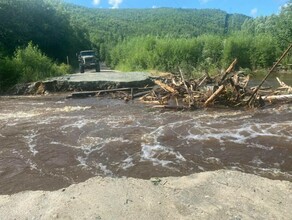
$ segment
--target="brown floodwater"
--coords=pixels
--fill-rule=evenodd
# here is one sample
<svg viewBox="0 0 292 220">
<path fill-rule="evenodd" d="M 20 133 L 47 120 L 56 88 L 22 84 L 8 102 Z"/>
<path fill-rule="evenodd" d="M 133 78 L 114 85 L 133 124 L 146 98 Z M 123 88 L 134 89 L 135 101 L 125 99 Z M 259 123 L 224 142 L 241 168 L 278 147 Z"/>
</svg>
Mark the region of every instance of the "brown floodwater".
<svg viewBox="0 0 292 220">
<path fill-rule="evenodd" d="M 222 169 L 237 170 L 248 173 L 256 174 L 267 178 L 292 181 L 292 108 L 291 104 L 254 110 L 243 110 L 213 109 L 190 111 L 164 111 L 151 108 L 142 104 L 104 98 L 66 99 L 64 95 L 51 95 L 40 97 L 0 97 L 0 194 L 9 194 L 25 190 L 56 190 L 85 180 L 94 176 L 131 177 L 147 179 L 152 177 L 179 176 L 200 172 Z"/>
</svg>

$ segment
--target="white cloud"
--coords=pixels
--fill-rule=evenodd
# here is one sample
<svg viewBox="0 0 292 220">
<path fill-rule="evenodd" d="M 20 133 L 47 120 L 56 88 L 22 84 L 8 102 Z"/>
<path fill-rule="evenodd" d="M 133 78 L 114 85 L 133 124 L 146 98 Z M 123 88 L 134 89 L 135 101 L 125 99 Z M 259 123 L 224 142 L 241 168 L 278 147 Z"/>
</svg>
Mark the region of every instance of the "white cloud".
<svg viewBox="0 0 292 220">
<path fill-rule="evenodd" d="M 281 10 L 289 7 L 289 3 L 286 3 L 281 6 L 278 8 Z M 290 4 L 292 4 L 291 2 Z"/>
<path fill-rule="evenodd" d="M 122 0 L 109 0 L 108 3 L 113 6 L 111 7 L 114 9 L 119 8 L 119 5 L 124 1 Z"/>
<path fill-rule="evenodd" d="M 251 16 L 256 17 L 258 12 L 258 9 L 257 8 L 253 8 L 250 12 Z"/>
<path fill-rule="evenodd" d="M 202 4 L 205 4 L 209 2 L 210 1 L 212 0 L 200 0 L 198 1 Z"/>
<path fill-rule="evenodd" d="M 95 5 L 99 5 L 101 1 L 102 0 L 93 0 L 93 4 Z"/>
</svg>

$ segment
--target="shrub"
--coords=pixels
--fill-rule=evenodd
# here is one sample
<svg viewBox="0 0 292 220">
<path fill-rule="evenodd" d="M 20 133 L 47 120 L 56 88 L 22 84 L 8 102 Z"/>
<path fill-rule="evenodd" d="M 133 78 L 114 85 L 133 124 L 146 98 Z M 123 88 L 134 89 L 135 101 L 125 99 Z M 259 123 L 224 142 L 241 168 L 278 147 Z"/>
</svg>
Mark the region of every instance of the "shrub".
<svg viewBox="0 0 292 220">
<path fill-rule="evenodd" d="M 51 59 L 42 53 L 38 47 L 34 45 L 30 42 L 26 48 L 18 48 L 15 52 L 13 58 L 5 57 L 0 53 L 0 93 L 6 90 L 12 86 L 18 83 L 23 83 L 42 80 L 51 77 L 63 75 L 71 73 L 72 71 L 70 66 L 63 63 L 59 65 L 51 60 Z"/>
<path fill-rule="evenodd" d="M 0 92 L 4 91 L 10 87 L 18 82 L 19 76 L 18 72 L 16 71 L 13 63 L 12 60 L 7 57 L 0 57 Z"/>
<path fill-rule="evenodd" d="M 13 58 L 12 57 L 12 62 L 14 65 L 16 70 L 19 74 L 19 82 L 28 82 L 42 80 L 47 78 L 66 74 L 70 73 L 70 67 L 64 64 L 58 65 L 49 58 L 44 54 L 42 53 L 38 47 L 34 45 L 30 42 L 27 47 L 23 49 L 19 48 L 17 49 Z"/>
</svg>

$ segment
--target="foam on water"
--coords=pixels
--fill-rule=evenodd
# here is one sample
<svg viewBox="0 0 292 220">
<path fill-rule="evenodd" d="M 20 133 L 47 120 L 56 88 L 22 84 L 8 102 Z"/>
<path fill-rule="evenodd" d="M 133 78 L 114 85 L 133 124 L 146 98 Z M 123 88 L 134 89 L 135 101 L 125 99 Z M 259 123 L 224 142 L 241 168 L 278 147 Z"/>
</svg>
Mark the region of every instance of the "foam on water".
<svg viewBox="0 0 292 220">
<path fill-rule="evenodd" d="M 105 174 L 103 175 L 109 176 L 113 176 L 113 172 L 107 168 L 107 166 L 101 163 L 97 163 L 96 162 L 95 167 L 100 170 Z"/>
<path fill-rule="evenodd" d="M 152 145 L 142 144 L 141 155 L 141 161 L 149 161 L 153 162 L 154 165 L 161 165 L 164 167 L 165 167 L 169 164 L 179 163 L 182 161 L 186 161 L 186 160 L 179 152 L 175 152 L 172 148 L 166 147 L 158 144 L 156 145 Z M 161 158 L 161 155 L 165 155 L 165 157 L 170 157 L 173 159 L 171 160 L 159 159 L 160 156 Z"/>
<path fill-rule="evenodd" d="M 79 119 L 81 120 L 78 120 L 71 124 L 68 124 L 61 126 L 61 130 L 66 130 L 68 128 L 76 128 L 80 129 L 92 122 L 91 120 Z"/>
<path fill-rule="evenodd" d="M 270 151 L 274 149 L 274 147 L 269 147 L 256 143 L 251 143 L 253 144 L 248 144 L 247 147 L 250 148 L 256 148 L 265 150 Z"/>
<path fill-rule="evenodd" d="M 42 170 L 40 168 L 39 170 L 37 163 L 35 163 L 32 159 L 28 158 L 25 157 L 22 153 L 15 149 L 13 149 L 12 152 L 14 154 L 18 156 L 16 157 L 22 158 L 25 163 L 26 164 L 27 164 L 30 169 L 30 170 L 34 171 L 33 170 L 39 171 L 41 174 Z"/>
<path fill-rule="evenodd" d="M 95 152 L 99 152 L 105 148 L 108 144 L 116 142 L 121 143 L 131 143 L 131 141 L 130 140 L 126 140 L 121 137 L 117 137 L 105 138 L 105 139 L 98 137 L 85 137 L 87 138 L 81 140 L 80 144 L 82 144 L 78 147 L 74 147 L 77 148 L 78 148 L 82 150 L 83 156 L 80 156 L 76 157 L 77 161 L 79 162 L 79 166 L 89 167 L 88 166 L 88 159 L 91 154 Z M 124 164 L 128 169 L 130 166 L 130 162 L 131 164 L 130 157 L 127 161 L 127 159 L 121 162 L 121 164 Z"/>
<path fill-rule="evenodd" d="M 287 122 L 279 123 L 276 125 L 272 125 L 265 123 L 260 124 L 256 124 L 244 123 L 235 127 L 225 127 L 227 128 L 221 127 L 220 129 L 214 128 L 211 125 L 207 127 L 208 126 L 201 125 L 197 123 L 194 124 L 195 129 L 191 129 L 188 131 L 188 135 L 186 135 L 185 139 L 190 140 L 201 141 L 212 140 L 210 139 L 218 140 L 222 146 L 228 142 L 230 143 L 247 144 L 244 146 L 251 147 L 260 148 L 268 150 L 271 150 L 275 147 L 266 147 L 260 144 L 254 143 L 251 140 L 262 137 L 273 138 L 280 138 L 288 143 L 292 142 L 292 136 L 283 134 L 281 131 L 284 127 L 292 126 Z"/>
<path fill-rule="evenodd" d="M 35 117 L 41 115 L 41 113 L 35 112 L 31 112 L 15 111 L 17 112 L 5 113 L 0 113 L 0 120 L 4 120 L 17 119 L 22 119 Z"/>
<path fill-rule="evenodd" d="M 36 144 L 36 137 L 38 136 L 37 131 L 33 130 L 29 131 L 28 130 L 28 135 L 23 136 L 25 139 L 29 148 L 29 150 L 32 154 L 34 156 L 39 152 L 35 149 L 37 145 Z"/>
<path fill-rule="evenodd" d="M 133 163 L 133 157 L 132 156 L 128 156 L 127 158 L 123 160 L 120 167 L 125 170 L 130 169 L 128 168 L 132 167 L 136 165 Z"/>
</svg>

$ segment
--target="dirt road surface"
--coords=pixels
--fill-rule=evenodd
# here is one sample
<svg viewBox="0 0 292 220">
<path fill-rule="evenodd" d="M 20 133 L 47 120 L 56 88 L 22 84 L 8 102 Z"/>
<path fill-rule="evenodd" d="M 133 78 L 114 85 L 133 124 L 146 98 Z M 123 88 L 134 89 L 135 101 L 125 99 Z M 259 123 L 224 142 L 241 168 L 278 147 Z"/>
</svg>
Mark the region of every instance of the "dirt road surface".
<svg viewBox="0 0 292 220">
<path fill-rule="evenodd" d="M 64 76 L 60 77 L 53 78 L 53 80 L 65 81 L 63 80 L 65 80 L 69 82 L 93 82 L 102 81 L 121 82 L 143 81 L 149 78 L 149 74 L 145 72 L 122 72 L 111 70 L 101 70 L 101 72 L 96 72 L 92 70 L 89 70 L 84 73 L 77 73 Z"/>
<path fill-rule="evenodd" d="M 230 219 L 234 220 L 245 219 L 291 219 L 292 213 L 291 205 L 292 201 L 292 183 L 287 181 L 271 180 L 253 175 L 234 171 L 219 170 L 214 172 L 206 172 L 183 177 L 172 177 L 148 180 L 129 178 L 108 178 L 95 177 L 83 183 L 76 184 L 64 189 L 52 192 L 40 191 L 31 191 L 23 192 L 9 196 L 0 196 L 0 219 L 115 219 L 225 219 Z"/>
</svg>

